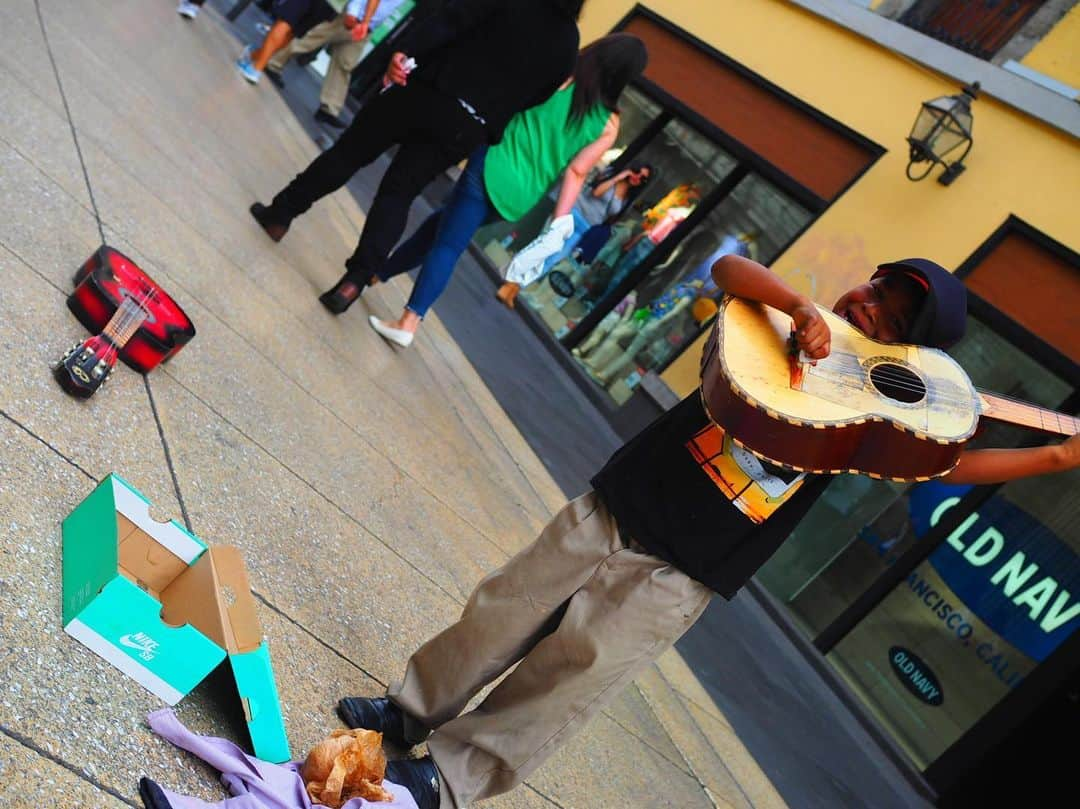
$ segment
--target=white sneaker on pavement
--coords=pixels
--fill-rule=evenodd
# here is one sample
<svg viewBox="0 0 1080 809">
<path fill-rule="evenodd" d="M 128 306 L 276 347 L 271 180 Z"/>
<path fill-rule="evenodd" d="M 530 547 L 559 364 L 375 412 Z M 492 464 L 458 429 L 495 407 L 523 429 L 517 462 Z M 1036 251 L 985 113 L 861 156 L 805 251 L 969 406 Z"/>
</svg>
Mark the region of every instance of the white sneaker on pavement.
<svg viewBox="0 0 1080 809">
<path fill-rule="evenodd" d="M 178 5 L 177 10 L 179 15 L 189 20 L 195 19 L 198 15 L 201 7 L 186 0 L 181 0 Z"/>
</svg>

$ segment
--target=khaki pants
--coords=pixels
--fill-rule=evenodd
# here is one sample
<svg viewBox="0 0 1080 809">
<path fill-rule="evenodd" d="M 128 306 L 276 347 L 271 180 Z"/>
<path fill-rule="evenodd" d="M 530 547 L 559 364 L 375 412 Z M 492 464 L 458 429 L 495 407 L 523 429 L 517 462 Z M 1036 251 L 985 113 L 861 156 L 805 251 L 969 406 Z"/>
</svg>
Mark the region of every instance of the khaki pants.
<svg viewBox="0 0 1080 809">
<path fill-rule="evenodd" d="M 441 809 L 453 809 L 508 791 L 523 781 L 696 621 L 711 598 L 712 591 L 656 557 L 624 546 L 612 516 L 594 492 L 570 502 L 549 524 L 535 542 L 481 582 L 471 596 L 459 621 L 426 643 L 409 660 L 403 682 L 392 684 L 387 695 L 423 726 L 434 729 L 428 747 L 441 775 Z M 517 667 L 473 711 L 459 715 L 471 698 L 516 663 Z M 407 733 L 413 736 L 417 726 L 408 721 Z"/>
<path fill-rule="evenodd" d="M 326 45 L 330 45 L 330 63 L 321 88 L 320 105 L 333 116 L 339 116 L 345 104 L 351 73 L 358 63 L 367 40 L 354 41 L 349 30 L 344 25 L 344 14 L 333 19 L 313 26 L 303 38 L 295 39 L 275 54 L 268 64 L 268 69 L 280 73 L 292 56 L 312 52 Z"/>
</svg>

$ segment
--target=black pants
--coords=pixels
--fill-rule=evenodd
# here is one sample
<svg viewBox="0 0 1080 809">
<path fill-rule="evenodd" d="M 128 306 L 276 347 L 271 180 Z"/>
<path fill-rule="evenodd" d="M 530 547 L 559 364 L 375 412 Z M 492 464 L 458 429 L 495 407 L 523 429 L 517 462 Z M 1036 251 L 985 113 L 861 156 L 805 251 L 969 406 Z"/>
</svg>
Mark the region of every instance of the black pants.
<svg viewBox="0 0 1080 809">
<path fill-rule="evenodd" d="M 484 127 L 464 110 L 458 101 L 414 80 L 406 87 L 395 87 L 375 97 L 360 110 L 332 147 L 318 157 L 273 199 L 270 215 L 272 220 L 284 224 L 308 210 L 314 202 L 340 188 L 362 167 L 369 164 L 395 144 L 400 146 L 380 183 L 355 252 L 346 262 L 348 273 L 364 278 L 381 271 L 389 254 L 404 232 L 411 203 L 437 174 L 463 159 L 487 138 Z"/>
</svg>

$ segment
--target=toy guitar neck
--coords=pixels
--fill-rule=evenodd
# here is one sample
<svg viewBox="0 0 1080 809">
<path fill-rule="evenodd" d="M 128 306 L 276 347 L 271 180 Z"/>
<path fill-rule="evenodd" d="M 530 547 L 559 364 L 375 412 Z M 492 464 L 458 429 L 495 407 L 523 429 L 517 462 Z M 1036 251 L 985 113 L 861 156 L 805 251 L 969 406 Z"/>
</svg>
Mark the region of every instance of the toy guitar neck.
<svg viewBox="0 0 1080 809">
<path fill-rule="evenodd" d="M 74 346 L 66 353 L 54 370 L 54 376 L 65 391 L 79 398 L 89 398 L 108 378 L 115 366 L 119 353 L 137 331 L 149 315 L 145 306 L 150 297 L 141 301 L 131 297 L 125 297 L 100 334 Z"/>
</svg>

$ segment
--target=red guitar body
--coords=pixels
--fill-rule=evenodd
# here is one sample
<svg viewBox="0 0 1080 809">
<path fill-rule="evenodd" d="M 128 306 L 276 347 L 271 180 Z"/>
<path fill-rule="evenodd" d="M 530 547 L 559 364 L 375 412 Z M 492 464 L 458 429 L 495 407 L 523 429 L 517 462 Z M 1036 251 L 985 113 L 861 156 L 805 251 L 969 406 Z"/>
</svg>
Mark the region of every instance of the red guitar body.
<svg viewBox="0 0 1080 809">
<path fill-rule="evenodd" d="M 129 258 L 115 249 L 102 245 L 74 275 L 75 289 L 67 301 L 69 309 L 93 335 L 102 332 L 125 298 L 134 298 L 146 313 L 146 317 L 132 337 L 119 350 L 119 358 L 137 372 L 146 373 L 178 352 L 195 334 L 195 329 L 190 319 L 168 294 Z"/>
</svg>

